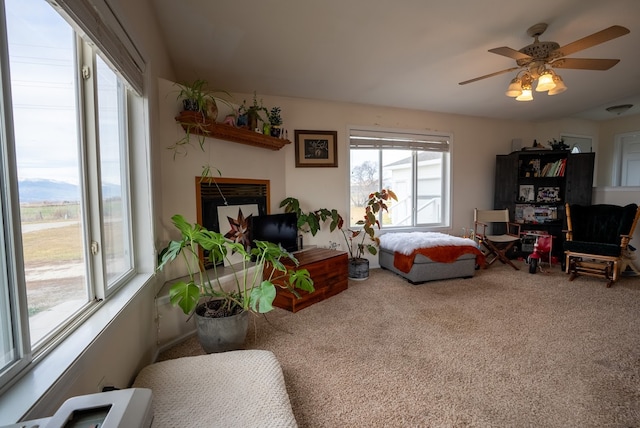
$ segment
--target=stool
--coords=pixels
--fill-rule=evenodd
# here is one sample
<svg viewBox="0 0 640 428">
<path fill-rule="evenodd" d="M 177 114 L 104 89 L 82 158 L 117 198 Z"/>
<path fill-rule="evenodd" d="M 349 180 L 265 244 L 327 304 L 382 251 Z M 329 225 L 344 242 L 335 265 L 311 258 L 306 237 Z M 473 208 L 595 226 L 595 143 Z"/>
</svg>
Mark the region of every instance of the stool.
<svg viewBox="0 0 640 428">
<path fill-rule="evenodd" d="M 281 367 L 274 354 L 265 350 L 240 350 L 174 359 L 155 363 L 143 368 L 137 376 L 133 384 L 134 388 L 150 388 L 153 394 L 153 427 L 260 427 L 271 426 L 295 428 L 297 424 L 293 414 Z"/>
</svg>

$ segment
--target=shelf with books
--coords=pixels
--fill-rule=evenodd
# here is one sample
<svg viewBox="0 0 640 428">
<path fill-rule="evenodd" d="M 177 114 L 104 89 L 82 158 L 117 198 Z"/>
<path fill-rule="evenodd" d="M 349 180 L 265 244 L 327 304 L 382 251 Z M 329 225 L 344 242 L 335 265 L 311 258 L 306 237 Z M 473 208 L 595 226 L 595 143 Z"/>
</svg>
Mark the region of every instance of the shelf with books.
<svg viewBox="0 0 640 428">
<path fill-rule="evenodd" d="M 553 245 L 561 253 L 564 236 L 562 231 L 565 227 L 565 203 L 587 205 L 591 204 L 595 152 L 574 154 L 567 151 L 519 151 L 504 155 L 497 155 L 494 196 L 494 209 L 508 209 L 512 219 L 522 224 L 522 231 L 533 230 L 550 233 L 555 236 L 557 244 Z"/>
</svg>

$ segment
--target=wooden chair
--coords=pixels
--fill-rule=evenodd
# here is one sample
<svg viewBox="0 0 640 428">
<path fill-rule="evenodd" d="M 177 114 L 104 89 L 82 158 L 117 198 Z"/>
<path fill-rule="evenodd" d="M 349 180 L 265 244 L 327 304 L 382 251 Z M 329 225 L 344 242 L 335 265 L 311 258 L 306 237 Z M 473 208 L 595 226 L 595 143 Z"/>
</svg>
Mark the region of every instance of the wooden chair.
<svg viewBox="0 0 640 428">
<path fill-rule="evenodd" d="M 629 254 L 629 242 L 633 234 L 640 215 L 640 209 L 637 204 L 630 204 L 626 206 L 620 206 L 605 204 L 592 205 L 588 206 L 565 204 L 567 224 L 566 238 L 563 245 L 566 259 L 566 272 L 570 274 L 570 281 L 581 275 L 604 277 L 607 281 L 607 287 L 611 287 L 618 279 L 622 268 L 627 266 Z"/>
<path fill-rule="evenodd" d="M 485 254 L 486 265 L 489 266 L 498 260 L 513 267 L 514 269 L 519 270 L 517 266 L 513 264 L 506 254 L 516 243 L 520 241 L 520 224 L 514 223 L 510 221 L 508 209 L 498 210 L 478 210 L 477 207 L 474 211 L 474 225 L 476 236 L 476 240 L 483 246 Z M 492 234 L 486 233 L 497 230 L 502 231 Z"/>
</svg>

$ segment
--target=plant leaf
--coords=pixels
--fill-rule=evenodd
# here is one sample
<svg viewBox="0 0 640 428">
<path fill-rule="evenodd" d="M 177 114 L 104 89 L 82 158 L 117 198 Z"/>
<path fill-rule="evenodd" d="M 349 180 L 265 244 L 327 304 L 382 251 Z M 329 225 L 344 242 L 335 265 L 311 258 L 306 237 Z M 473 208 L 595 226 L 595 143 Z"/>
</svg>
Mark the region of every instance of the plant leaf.
<svg viewBox="0 0 640 428">
<path fill-rule="evenodd" d="M 176 259 L 176 258 L 180 253 L 184 245 L 184 241 L 170 241 L 167 247 L 160 252 L 160 262 L 157 269 L 162 270 L 166 264 L 171 262 Z"/>
<path fill-rule="evenodd" d="M 289 281 L 290 285 L 294 288 L 298 288 L 307 292 L 311 293 L 315 290 L 314 286 L 314 282 L 310 276 L 309 270 L 305 269 L 301 269 L 296 271 L 289 271 Z"/>
<path fill-rule="evenodd" d="M 200 294 L 199 287 L 193 282 L 180 281 L 172 285 L 169 292 L 169 299 L 172 305 L 180 307 L 185 314 L 190 314 L 195 308 L 199 300 Z"/>
<path fill-rule="evenodd" d="M 272 303 L 276 296 L 276 289 L 273 283 L 265 280 L 260 285 L 253 288 L 250 295 L 251 307 L 254 312 L 262 313 L 266 313 L 273 310 Z"/>
</svg>

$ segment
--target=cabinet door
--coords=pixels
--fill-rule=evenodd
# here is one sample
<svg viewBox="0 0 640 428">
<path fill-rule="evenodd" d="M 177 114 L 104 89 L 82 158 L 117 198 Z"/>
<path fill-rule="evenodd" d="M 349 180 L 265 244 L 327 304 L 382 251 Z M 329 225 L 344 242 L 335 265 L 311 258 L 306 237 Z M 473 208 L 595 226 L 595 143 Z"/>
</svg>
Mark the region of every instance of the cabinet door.
<svg viewBox="0 0 640 428">
<path fill-rule="evenodd" d="M 588 153 L 570 154 L 567 159 L 566 172 L 566 185 L 565 202 L 571 204 L 590 205 L 592 200 L 593 186 L 593 180 L 595 153 Z"/>
<path fill-rule="evenodd" d="M 518 157 L 513 155 L 496 155 L 496 168 L 494 190 L 494 209 L 500 209 L 509 208 L 512 219 L 515 211 L 515 202 L 517 198 L 518 178 Z M 477 208 L 483 209 L 481 206 Z"/>
</svg>

